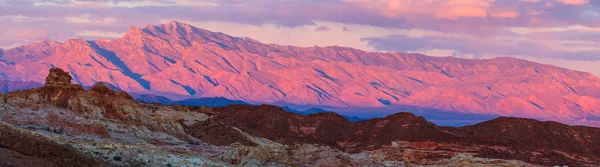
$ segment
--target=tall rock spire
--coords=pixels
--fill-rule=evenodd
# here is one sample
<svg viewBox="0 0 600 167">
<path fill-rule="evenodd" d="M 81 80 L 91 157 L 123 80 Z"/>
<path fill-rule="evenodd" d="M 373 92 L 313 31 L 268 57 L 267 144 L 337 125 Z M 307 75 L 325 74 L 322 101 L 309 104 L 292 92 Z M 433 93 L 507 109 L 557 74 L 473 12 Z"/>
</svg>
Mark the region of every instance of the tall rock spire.
<svg viewBox="0 0 600 167">
<path fill-rule="evenodd" d="M 51 68 L 49 74 L 46 78 L 46 81 L 45 86 L 48 87 L 61 87 L 70 86 L 71 84 L 70 82 L 72 78 L 69 74 L 69 73 L 64 71 L 63 69 L 57 68 Z"/>
</svg>

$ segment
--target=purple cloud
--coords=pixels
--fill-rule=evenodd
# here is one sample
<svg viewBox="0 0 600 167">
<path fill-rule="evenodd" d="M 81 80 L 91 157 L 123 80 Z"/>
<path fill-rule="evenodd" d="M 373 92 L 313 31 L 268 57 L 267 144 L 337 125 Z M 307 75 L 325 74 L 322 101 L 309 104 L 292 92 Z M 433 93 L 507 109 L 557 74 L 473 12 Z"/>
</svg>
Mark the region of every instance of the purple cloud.
<svg viewBox="0 0 600 167">
<path fill-rule="evenodd" d="M 279 26 L 292 27 L 308 25 L 316 26 L 315 21 L 326 21 L 344 24 L 361 25 L 393 29 L 420 29 L 449 34 L 457 34 L 474 38 L 490 38 L 496 36 L 512 36 L 543 40 L 554 40 L 561 38 L 593 42 L 599 42 L 597 35 L 593 32 L 584 31 L 576 32 L 572 31 L 559 33 L 554 32 L 540 35 L 533 34 L 519 35 L 509 30 L 508 27 L 544 28 L 565 27 L 573 25 L 596 27 L 600 25 L 600 2 L 590 0 L 588 4 L 560 3 L 553 0 L 542 0 L 538 2 L 526 2 L 522 0 L 482 1 L 472 0 L 468 1 L 448 0 L 428 4 L 428 1 L 406 0 L 409 5 L 377 4 L 381 2 L 393 2 L 384 0 L 376 3 L 365 3 L 361 0 L 326 0 L 322 1 L 306 0 L 290 1 L 268 0 L 264 1 L 244 0 L 197 1 L 159 0 L 66 0 L 62 1 L 46 0 L 4 0 L 0 4 L 0 26 L 8 27 L 0 36 L 0 46 L 23 42 L 23 40 L 38 40 L 45 37 L 60 40 L 76 37 L 82 30 L 123 33 L 129 25 L 142 26 L 159 23 L 163 20 L 220 21 L 254 25 L 274 23 Z M 526 54 L 547 55 L 554 57 L 595 59 L 593 51 L 577 51 L 545 53 L 522 47 L 500 45 L 502 49 L 497 49 L 497 44 L 492 45 L 488 42 L 474 41 L 460 41 L 466 44 L 439 42 L 452 40 L 440 37 L 408 38 L 404 36 L 394 36 L 401 39 L 383 38 L 366 38 L 376 49 L 395 50 L 410 50 L 427 48 L 459 50 L 466 53 L 481 54 L 485 52 L 507 54 Z M 520 46 L 532 45 L 539 49 L 549 49 L 533 41 L 521 41 Z M 16 31 L 27 29 L 32 36 L 14 35 Z M 318 27 L 319 32 L 330 28 Z M 344 26 L 341 31 L 349 31 Z M 96 37 L 78 36 L 92 39 Z M 10 17 L 19 16 L 21 20 Z M 447 11 L 447 13 L 433 12 L 438 11 Z M 558 56 L 560 54 L 576 56 Z M 480 46 L 475 48 L 470 46 Z"/>
<path fill-rule="evenodd" d="M 328 30 L 330 29 L 326 26 L 322 26 L 324 25 L 320 26 L 316 29 L 315 30 L 315 31 L 320 32 L 330 31 Z"/>
<path fill-rule="evenodd" d="M 503 56 L 524 55 L 541 58 L 549 58 L 573 60 L 596 61 L 600 60 L 600 49 L 588 51 L 566 51 L 554 49 L 547 46 L 526 40 L 522 41 L 517 40 L 513 41 L 494 41 L 475 39 L 470 39 L 446 37 L 412 37 L 405 35 L 391 35 L 391 36 L 371 38 L 364 38 L 363 41 L 367 41 L 369 45 L 379 50 L 395 51 L 406 52 L 422 50 L 440 49 L 453 50 L 457 51 L 463 54 L 472 54 L 478 57 L 482 57 L 485 55 L 498 55 Z"/>
</svg>

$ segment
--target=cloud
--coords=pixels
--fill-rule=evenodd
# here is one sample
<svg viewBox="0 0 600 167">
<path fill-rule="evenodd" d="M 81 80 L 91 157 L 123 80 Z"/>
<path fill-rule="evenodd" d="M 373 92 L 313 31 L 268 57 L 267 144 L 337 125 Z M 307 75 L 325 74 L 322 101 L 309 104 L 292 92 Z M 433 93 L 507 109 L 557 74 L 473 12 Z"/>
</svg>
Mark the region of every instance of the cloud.
<svg viewBox="0 0 600 167">
<path fill-rule="evenodd" d="M 329 28 L 325 26 L 320 26 L 316 29 L 315 30 L 315 31 L 320 32 L 325 31 L 329 31 Z"/>
<path fill-rule="evenodd" d="M 186 20 L 182 21 L 196 26 L 213 31 L 225 33 L 234 36 L 252 38 L 264 43 L 270 43 L 284 45 L 290 45 L 303 47 L 320 46 L 333 46 L 333 45 L 349 47 L 370 51 L 377 51 L 370 47 L 366 41 L 361 41 L 360 38 L 403 33 L 408 33 L 416 35 L 425 34 L 431 34 L 435 32 L 419 30 L 411 30 L 391 29 L 365 25 L 353 24 L 346 24 L 334 22 L 319 21 L 315 21 L 315 25 L 308 25 L 289 27 L 270 23 L 259 25 L 244 24 L 219 21 L 202 21 L 198 22 Z M 328 31 L 314 31 L 322 27 L 327 27 Z"/>
<path fill-rule="evenodd" d="M 121 7 L 132 8 L 136 7 L 157 6 L 217 6 L 221 4 L 227 4 L 233 0 L 223 0 L 219 1 L 213 0 L 205 1 L 207 0 L 23 0 L 31 2 L 36 6 L 48 6 L 79 7 L 91 6 L 100 7 Z"/>
<path fill-rule="evenodd" d="M 123 33 L 116 32 L 102 31 L 92 31 L 84 30 L 75 33 L 75 36 L 78 37 L 90 40 L 93 40 L 101 38 L 118 38 L 123 36 L 125 34 Z"/>
<path fill-rule="evenodd" d="M 589 3 L 589 0 L 556 0 L 556 2 L 567 4 L 574 5 L 584 5 Z"/>
<path fill-rule="evenodd" d="M 587 61 L 598 60 L 598 51 L 595 47 L 600 42 L 598 32 L 592 27 L 600 27 L 600 1 L 577 0 L 367 0 L 184 0 L 0 0 L 0 27 L 4 28 L 0 35 L 0 46 L 8 47 L 43 39 L 54 39 L 60 42 L 70 38 L 96 39 L 101 38 L 115 38 L 124 33 L 129 25 L 142 27 L 148 24 L 159 24 L 163 20 L 177 20 L 189 23 L 215 31 L 220 31 L 236 36 L 246 36 L 257 39 L 262 42 L 288 45 L 309 46 L 341 45 L 372 51 L 378 50 L 383 51 L 390 50 L 426 52 L 430 54 L 470 57 L 483 57 L 487 55 L 526 56 L 558 60 Z M 25 30 L 29 33 L 19 34 L 20 30 Z M 560 61 L 548 61 L 554 63 Z"/>
<path fill-rule="evenodd" d="M 521 14 L 517 12 L 496 12 L 494 13 L 490 13 L 490 16 L 498 18 L 507 18 L 512 19 L 516 18 Z"/>
<path fill-rule="evenodd" d="M 487 10 L 491 5 L 492 0 L 448 0 L 444 1 L 434 0 L 406 0 L 402 1 L 394 0 L 381 0 L 377 1 L 367 0 L 346 0 L 346 2 L 354 3 L 354 4 L 362 6 L 374 12 L 378 12 L 379 14 L 390 17 L 409 16 L 415 17 L 421 15 L 427 15 L 435 18 L 456 19 L 465 17 L 467 18 L 476 17 L 483 18 L 487 17 Z"/>
<path fill-rule="evenodd" d="M 114 24 L 116 23 L 116 19 L 114 18 L 92 18 L 91 15 L 87 14 L 82 14 L 84 15 L 68 16 L 65 19 L 67 23 L 89 24 Z"/>
<path fill-rule="evenodd" d="M 300 26 L 310 24 L 314 24 L 313 20 L 320 20 L 352 24 L 360 24 L 399 28 L 420 28 L 447 32 L 487 34 L 496 32 L 499 27 L 514 26 L 553 26 L 579 24 L 586 25 L 597 24 L 597 21 L 583 20 L 582 10 L 571 5 L 565 5 L 547 9 L 543 4 L 522 2 L 522 0 L 409 0 L 404 1 L 390 0 L 352 0 L 340 1 L 336 0 L 316 1 L 303 0 L 295 1 L 265 0 L 267 1 L 213 0 L 196 1 L 186 0 L 121 0 L 117 1 L 103 0 L 93 0 L 91 1 L 34 1 L 30 4 L 24 3 L 16 5 L 0 7 L 0 15 L 12 15 L 57 17 L 78 16 L 88 14 L 95 18 L 113 18 L 134 25 L 155 23 L 159 20 L 169 19 L 203 21 L 227 21 L 239 23 L 259 25 L 267 23 L 274 23 L 284 26 Z M 528 13 L 538 13 L 532 16 Z M 475 25 L 478 27 L 469 29 Z"/>
<path fill-rule="evenodd" d="M 489 57 L 490 55 L 499 56 L 521 56 L 525 55 L 531 57 L 561 59 L 565 60 L 594 61 L 600 61 L 600 49 L 593 47 L 586 49 L 570 49 L 574 47 L 581 47 L 581 45 L 565 45 L 564 41 L 559 41 L 553 38 L 543 42 L 533 39 L 507 35 L 503 36 L 497 36 L 489 38 L 467 38 L 469 37 L 435 36 L 413 37 L 406 35 L 389 35 L 391 36 L 368 38 L 362 39 L 377 50 L 409 52 L 417 52 L 435 49 L 452 50 L 462 54 L 472 54 L 476 57 Z"/>
<path fill-rule="evenodd" d="M 600 31 L 595 31 L 573 30 L 566 30 L 565 31 L 561 31 L 539 32 L 535 32 L 524 34 L 529 38 L 539 40 L 554 40 L 573 41 L 594 42 L 599 42 L 600 44 Z"/>
<path fill-rule="evenodd" d="M 560 39 L 564 36 L 557 36 L 543 37 L 547 40 L 539 40 L 537 35 L 530 37 L 541 32 L 535 32 L 524 37 L 516 36 L 498 36 L 486 39 L 482 39 L 454 36 L 427 36 L 417 37 L 406 35 L 393 35 L 382 37 L 365 38 L 361 40 L 368 42 L 368 45 L 378 50 L 420 53 L 435 56 L 449 56 L 463 58 L 475 58 L 514 57 L 542 63 L 545 63 L 575 70 L 590 72 L 600 77 L 600 49 L 596 47 L 599 43 L 591 42 L 583 42 L 577 38 L 573 38 L 575 41 L 566 42 Z M 562 33 L 569 34 L 567 31 Z M 542 36 L 545 34 L 538 34 Z"/>
</svg>

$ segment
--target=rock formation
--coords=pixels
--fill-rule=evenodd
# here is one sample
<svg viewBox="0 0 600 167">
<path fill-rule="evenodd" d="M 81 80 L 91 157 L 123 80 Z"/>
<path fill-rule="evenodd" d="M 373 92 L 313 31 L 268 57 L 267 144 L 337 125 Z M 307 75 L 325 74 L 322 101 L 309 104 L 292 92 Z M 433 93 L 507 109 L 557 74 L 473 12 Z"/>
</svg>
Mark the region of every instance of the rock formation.
<svg viewBox="0 0 600 167">
<path fill-rule="evenodd" d="M 0 94 L 0 155 L 11 155 L 12 157 L 0 156 L 0 166 L 38 166 L 43 163 L 52 166 L 229 166 L 235 165 L 246 166 L 451 166 L 530 166 L 543 165 L 596 166 L 600 161 L 600 128 L 570 126 L 554 122 L 544 122 L 529 119 L 502 117 L 475 125 L 455 128 L 438 126 L 422 118 L 409 113 L 397 113 L 384 118 L 352 122 L 335 113 L 318 113 L 305 116 L 288 112 L 277 106 L 265 105 L 233 105 L 222 107 L 196 107 L 177 105 L 168 106 L 135 102 L 128 93 L 114 90 L 101 83 L 85 91 L 80 85 L 68 83 L 64 70 L 54 69 L 50 73 L 50 84 L 40 88 Z"/>
<path fill-rule="evenodd" d="M 49 73 L 47 77 L 46 78 L 45 85 L 43 86 L 48 87 L 67 87 L 71 85 L 71 81 L 72 77 L 68 73 L 63 70 L 59 68 L 51 68 Z"/>
</svg>

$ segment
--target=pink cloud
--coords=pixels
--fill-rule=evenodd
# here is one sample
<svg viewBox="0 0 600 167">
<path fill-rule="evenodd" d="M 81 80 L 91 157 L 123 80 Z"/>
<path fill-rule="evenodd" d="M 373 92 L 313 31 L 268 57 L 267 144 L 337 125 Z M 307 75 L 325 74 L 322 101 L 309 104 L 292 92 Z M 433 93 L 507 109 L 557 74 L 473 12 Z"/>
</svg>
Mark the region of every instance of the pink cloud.
<svg viewBox="0 0 600 167">
<path fill-rule="evenodd" d="M 399 29 L 417 29 L 464 36 L 479 37 L 491 37 L 507 32 L 507 28 L 514 27 L 544 28 L 561 27 L 573 25 L 582 25 L 590 27 L 600 26 L 600 21 L 592 15 L 584 15 L 585 10 L 596 9 L 600 4 L 594 1 L 576 0 L 353 0 L 321 1 L 234 0 L 214 1 L 215 5 L 196 5 L 177 0 L 145 0 L 141 1 L 129 0 L 88 0 L 88 2 L 62 1 L 42 1 L 51 3 L 33 5 L 32 1 L 43 2 L 35 0 L 24 1 L 11 1 L 0 5 L 0 27 L 8 27 L 4 32 L 15 31 L 25 28 L 37 27 L 47 31 L 47 38 L 53 36 L 60 40 L 82 36 L 98 36 L 99 32 L 110 32 L 118 34 L 126 30 L 129 25 L 142 26 L 149 24 L 158 24 L 162 20 L 182 20 L 198 22 L 207 21 L 217 21 L 253 25 L 275 24 L 279 26 L 288 27 L 316 26 L 309 31 L 319 30 L 321 34 L 337 32 L 324 29 L 348 31 L 346 28 L 330 26 L 319 29 L 316 21 L 334 22 L 349 25 L 366 25 L 380 28 Z M 4 36 L 0 41 L 0 46 L 15 42 L 13 38 Z M 8 16 L 23 16 L 22 20 L 1 20 Z M 360 30 L 349 26 L 355 34 Z M 585 8 L 574 4 L 583 4 L 591 7 Z M 546 7 L 547 2 L 553 7 Z M 174 2 L 169 4 L 164 2 Z"/>
<path fill-rule="evenodd" d="M 557 2 L 571 5 L 584 5 L 589 3 L 589 0 L 556 0 Z"/>
<path fill-rule="evenodd" d="M 321 25 L 323 26 L 319 26 L 316 30 L 315 28 L 315 31 L 320 32 L 330 31 L 329 30 L 329 28 L 325 26 Z"/>
<path fill-rule="evenodd" d="M 48 37 L 48 33 L 46 30 L 33 28 L 25 28 L 20 30 L 12 33 L 15 33 L 12 35 L 13 39 L 42 39 Z"/>
<path fill-rule="evenodd" d="M 521 13 L 515 12 L 497 12 L 493 13 L 490 13 L 490 16 L 498 18 L 506 18 L 513 19 L 521 15 L 519 14 Z"/>
<path fill-rule="evenodd" d="M 447 12 L 441 13 L 437 13 L 436 12 L 435 17 L 442 18 L 453 19 L 457 19 L 463 17 L 476 17 L 483 18 L 487 17 L 487 14 L 486 9 L 478 7 L 461 6 L 457 6 L 447 9 Z"/>
<path fill-rule="evenodd" d="M 382 15 L 390 17 L 407 16 L 411 16 L 416 17 L 425 15 L 435 18 L 453 19 L 466 18 L 483 18 L 488 17 L 488 11 L 494 1 L 492 0 L 447 0 L 443 1 L 439 0 L 406 0 L 402 1 L 394 0 L 383 0 L 379 1 L 363 0 L 346 0 L 347 2 L 354 3 L 367 8 Z"/>
</svg>

